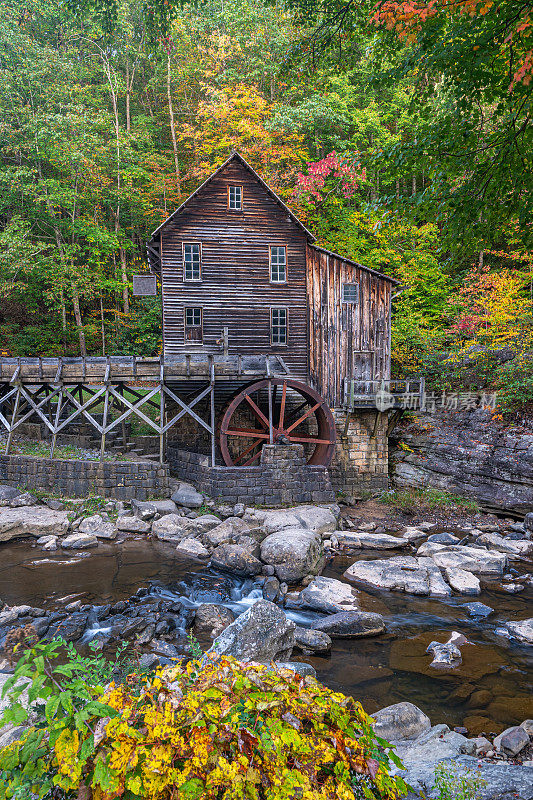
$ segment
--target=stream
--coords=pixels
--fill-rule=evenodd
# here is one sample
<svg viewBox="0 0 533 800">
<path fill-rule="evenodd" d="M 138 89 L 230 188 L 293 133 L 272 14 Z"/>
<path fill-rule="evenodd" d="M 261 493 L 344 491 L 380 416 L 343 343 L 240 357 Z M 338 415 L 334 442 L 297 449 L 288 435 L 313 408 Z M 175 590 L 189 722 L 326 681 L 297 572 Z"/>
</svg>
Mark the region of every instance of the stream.
<svg viewBox="0 0 533 800">
<path fill-rule="evenodd" d="M 423 709 L 434 723 L 446 723 L 451 727 L 464 724 L 472 733 L 497 731 L 533 716 L 533 649 L 506 639 L 496 632 L 506 620 L 527 617 L 533 596 L 530 588 L 522 593 L 514 595 L 485 591 L 478 597 L 457 596 L 442 600 L 385 592 L 374 594 L 362 593 L 364 611 L 378 611 L 385 617 L 387 632 L 382 637 L 363 639 L 334 639 L 331 654 L 326 656 L 293 655 L 293 660 L 307 661 L 315 667 L 319 679 L 332 689 L 353 695 L 369 713 L 393 703 L 408 700 Z M 10 605 L 27 604 L 48 609 L 64 606 L 67 598 L 97 605 L 128 599 L 140 589 L 167 599 L 180 599 L 193 608 L 206 601 L 226 605 L 238 615 L 263 595 L 251 580 L 239 579 L 211 571 L 203 564 L 177 557 L 171 544 L 139 538 L 128 538 L 122 541 L 100 543 L 99 549 L 66 555 L 64 551 L 46 553 L 27 540 L 3 544 L 0 568 L 0 597 Z M 471 644 L 466 646 L 463 664 L 450 673 L 428 668 L 431 658 L 424 652 L 431 639 L 445 641 L 453 629 L 463 633 Z M 495 612 L 486 620 L 471 619 L 462 607 L 474 599 L 495 608 Z M 357 557 L 338 556 L 326 566 L 323 575 L 341 579 L 344 571 Z M 300 626 L 312 627 L 319 614 L 288 610 L 286 614 Z M 100 629 L 96 625 L 84 635 L 86 641 Z"/>
</svg>

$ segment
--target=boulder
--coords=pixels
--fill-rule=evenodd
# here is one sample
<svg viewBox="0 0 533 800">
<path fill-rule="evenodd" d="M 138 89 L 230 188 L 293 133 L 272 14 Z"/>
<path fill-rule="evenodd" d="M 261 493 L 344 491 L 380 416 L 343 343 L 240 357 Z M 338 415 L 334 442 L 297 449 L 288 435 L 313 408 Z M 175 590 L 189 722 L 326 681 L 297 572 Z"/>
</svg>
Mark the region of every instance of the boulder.
<svg viewBox="0 0 533 800">
<path fill-rule="evenodd" d="M 460 545 L 447 546 L 427 542 L 420 546 L 417 552 L 417 556 L 426 556 L 432 558 L 436 565 L 443 569 L 462 569 L 482 576 L 502 576 L 508 564 L 508 558 L 506 554 L 495 551 L 488 551 L 482 548 Z"/>
<path fill-rule="evenodd" d="M 290 582 L 296 582 L 317 569 L 323 553 L 321 538 L 319 534 L 308 529 L 300 528 L 288 528 L 267 536 L 261 544 L 261 558 L 263 562 L 274 566 L 277 576 L 281 581 Z"/>
<path fill-rule="evenodd" d="M 230 517 L 205 533 L 204 537 L 206 545 L 216 547 L 219 545 L 234 542 L 235 538 L 241 535 L 245 535 L 250 532 L 250 528 L 242 519 L 235 517 Z"/>
<path fill-rule="evenodd" d="M 530 737 L 533 737 L 533 719 L 526 719 L 521 723 L 520 727 L 522 727 Z"/>
<path fill-rule="evenodd" d="M 358 530 L 357 535 L 360 545 L 363 549 L 376 549 L 381 550 L 398 549 L 406 547 L 410 544 L 407 539 L 393 536 L 383 533 L 363 532 Z"/>
<path fill-rule="evenodd" d="M 533 644 L 533 617 L 520 621 L 507 622 L 505 626 L 510 632 L 511 636 L 527 644 Z"/>
<path fill-rule="evenodd" d="M 191 537 L 186 538 L 181 540 L 176 548 L 176 554 L 184 557 L 201 558 L 201 559 L 209 557 L 209 552 L 199 540 Z"/>
<path fill-rule="evenodd" d="M 492 549 L 508 554 L 512 560 L 516 559 L 527 558 L 533 554 L 533 542 L 526 539 L 522 540 L 516 540 L 501 536 L 495 533 L 485 533 L 477 539 L 477 543 L 482 544 Z"/>
<path fill-rule="evenodd" d="M 451 589 L 444 581 L 440 572 L 430 559 L 407 556 L 397 556 L 387 559 L 356 562 L 344 572 L 344 577 L 361 588 L 366 588 L 397 591 L 415 595 L 444 597 L 451 595 Z"/>
<path fill-rule="evenodd" d="M 283 662 L 277 661 L 274 665 L 277 670 L 289 670 L 303 677 L 307 677 L 307 676 L 315 678 L 317 674 L 315 669 L 311 665 L 304 662 Z"/>
<path fill-rule="evenodd" d="M 204 497 L 190 484 L 182 482 L 179 485 L 178 489 L 171 494 L 171 499 L 176 505 L 185 507 L 191 509 L 199 508 L 204 503 Z"/>
<path fill-rule="evenodd" d="M 232 656 L 241 661 L 256 661 L 260 663 L 269 663 L 274 660 L 290 658 L 294 643 L 295 623 L 288 619 L 280 608 L 269 601 L 262 599 L 256 602 L 233 622 L 216 638 L 210 651 L 222 655 Z"/>
<path fill-rule="evenodd" d="M 401 702 L 384 708 L 373 714 L 375 734 L 389 741 L 408 740 L 414 740 L 421 734 L 430 730 L 431 724 L 429 717 L 417 706 L 409 702 Z"/>
<path fill-rule="evenodd" d="M 385 631 L 385 626 L 383 617 L 379 614 L 371 612 L 351 611 L 332 614 L 315 624 L 316 630 L 325 632 L 330 636 L 334 638 L 356 638 L 374 636 L 381 634 Z"/>
<path fill-rule="evenodd" d="M 14 538 L 31 535 L 38 538 L 46 534 L 55 535 L 61 535 L 67 532 L 69 525 L 68 511 L 55 511 L 44 506 L 30 506 L 18 508 L 0 508 L 0 542 L 8 541 Z"/>
<path fill-rule="evenodd" d="M 98 546 L 98 541 L 96 536 L 90 534 L 86 534 L 77 531 L 64 538 L 61 542 L 61 547 L 67 549 L 85 549 Z"/>
<path fill-rule="evenodd" d="M 420 541 L 426 538 L 427 532 L 421 527 L 427 523 L 422 523 L 420 527 L 408 526 L 403 530 L 402 534 L 402 538 L 406 539 L 410 543 L 415 543 Z"/>
<path fill-rule="evenodd" d="M 176 513 L 178 509 L 177 505 L 170 499 L 163 500 L 154 500 L 150 501 L 149 505 L 154 506 L 157 513 L 161 516 L 163 516 Z M 132 503 L 133 506 L 133 500 Z"/>
<path fill-rule="evenodd" d="M 158 511 L 154 503 L 132 499 L 131 504 L 133 514 L 140 519 L 146 521 L 153 519 L 158 512 Z M 174 506 L 173 511 L 177 510 L 175 504 L 171 504 Z"/>
<path fill-rule="evenodd" d="M 105 516 L 98 514 L 97 514 L 84 518 L 80 523 L 78 528 L 78 532 L 106 539 L 115 539 L 117 535 L 117 531 L 115 525 Z"/>
<path fill-rule="evenodd" d="M 22 494 L 22 491 L 16 487 L 5 485 L 0 485 L 0 506 L 7 505 L 11 501 Z"/>
<path fill-rule="evenodd" d="M 189 535 L 189 520 L 177 514 L 167 514 L 152 523 L 152 534 L 157 538 L 161 540 L 178 542 Z"/>
<path fill-rule="evenodd" d="M 304 652 L 321 653 L 325 653 L 331 651 L 332 641 L 329 635 L 322 631 L 296 627 L 295 634 L 295 645 Z"/>
<path fill-rule="evenodd" d="M 260 574 L 263 566 L 260 560 L 256 558 L 244 547 L 240 545 L 222 544 L 213 551 L 211 559 L 211 565 L 213 568 L 223 570 L 242 577 L 250 577 Z"/>
<path fill-rule="evenodd" d="M 510 756 L 515 756 L 529 744 L 529 735 L 522 726 L 512 726 L 503 731 L 502 733 L 495 737 L 493 744 L 496 750 Z"/>
<path fill-rule="evenodd" d="M 524 529 L 527 531 L 533 532 L 533 511 L 527 513 L 524 518 L 523 525 Z"/>
<path fill-rule="evenodd" d="M 38 504 L 38 500 L 35 496 L 28 492 L 24 492 L 9 501 L 9 506 L 13 508 L 33 506 Z"/>
<path fill-rule="evenodd" d="M 327 614 L 333 614 L 344 611 L 360 611 L 358 593 L 352 587 L 345 583 L 335 579 L 321 576 L 316 576 L 311 583 L 300 592 L 299 599 L 302 605 Z"/>
<path fill-rule="evenodd" d="M 320 535 L 326 533 L 335 531 L 337 526 L 337 519 L 335 515 L 329 508 L 318 506 L 311 506 L 304 505 L 286 509 L 265 512 L 262 522 L 262 526 L 268 534 L 280 531 L 286 529 L 304 529 L 312 531 Z"/>
<path fill-rule="evenodd" d="M 274 602 L 278 599 L 280 590 L 280 583 L 276 577 L 272 576 L 267 576 L 263 584 L 263 590 L 262 590 L 264 599 L 271 600 L 269 601 Z"/>
<path fill-rule="evenodd" d="M 88 614 L 85 612 L 76 612 L 69 615 L 61 621 L 50 626 L 46 638 L 51 639 L 57 636 L 62 637 L 68 641 L 75 641 L 81 638 L 88 624 Z"/>
<path fill-rule="evenodd" d="M 481 591 L 479 579 L 472 573 L 462 569 L 454 568 L 445 569 L 447 579 L 452 589 L 462 594 L 473 595 L 479 595 Z"/>
<path fill-rule="evenodd" d="M 116 526 L 118 530 L 126 532 L 137 533 L 148 533 L 151 529 L 151 524 L 148 522 L 137 516 L 129 515 L 124 515 L 118 517 Z"/>
<path fill-rule="evenodd" d="M 213 639 L 220 635 L 224 629 L 234 621 L 234 615 L 230 610 L 224 607 L 209 603 L 203 603 L 196 610 L 194 621 L 194 633 L 197 637 Z"/>
<path fill-rule="evenodd" d="M 459 538 L 450 533 L 446 532 L 431 534 L 427 539 L 427 542 L 439 544 L 450 545 L 459 544 Z"/>
</svg>

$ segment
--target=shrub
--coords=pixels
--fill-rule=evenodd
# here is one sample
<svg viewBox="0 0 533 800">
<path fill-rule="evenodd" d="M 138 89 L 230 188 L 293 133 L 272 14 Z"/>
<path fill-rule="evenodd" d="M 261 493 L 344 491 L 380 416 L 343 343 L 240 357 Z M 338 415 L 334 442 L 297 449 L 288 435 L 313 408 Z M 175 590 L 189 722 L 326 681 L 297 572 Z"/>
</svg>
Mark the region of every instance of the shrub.
<svg viewBox="0 0 533 800">
<path fill-rule="evenodd" d="M 437 800 L 478 800 L 481 796 L 483 787 L 488 783 L 481 776 L 480 772 L 466 768 L 462 769 L 452 764 L 446 764 L 442 762 L 435 767 L 435 788 L 438 793 Z"/>
<path fill-rule="evenodd" d="M 64 700 L 62 683 L 71 679 L 72 662 L 54 668 L 49 659 L 59 652 L 40 644 L 26 653 L 14 677 L 32 677 L 33 695 L 45 698 L 44 718 L 19 741 L 0 753 L 0 798 L 23 798 L 34 792 L 38 798 L 73 797 L 98 800 L 121 798 L 128 800 L 245 800 L 281 800 L 285 798 L 346 800 L 398 798 L 408 790 L 402 778 L 389 776 L 391 762 L 401 766 L 389 743 L 375 736 L 370 719 L 355 700 L 327 689 L 310 677 L 302 677 L 289 670 L 275 671 L 263 665 L 246 665 L 225 657 L 188 661 L 149 675 L 129 674 L 123 683 L 106 687 L 84 685 L 81 675 L 75 677 L 76 687 Z"/>
<path fill-rule="evenodd" d="M 479 511 L 479 506 L 475 500 L 466 498 L 437 489 L 408 487 L 387 491 L 380 496 L 380 501 L 410 514 L 421 514 L 434 512 L 453 511 L 465 513 Z"/>
</svg>

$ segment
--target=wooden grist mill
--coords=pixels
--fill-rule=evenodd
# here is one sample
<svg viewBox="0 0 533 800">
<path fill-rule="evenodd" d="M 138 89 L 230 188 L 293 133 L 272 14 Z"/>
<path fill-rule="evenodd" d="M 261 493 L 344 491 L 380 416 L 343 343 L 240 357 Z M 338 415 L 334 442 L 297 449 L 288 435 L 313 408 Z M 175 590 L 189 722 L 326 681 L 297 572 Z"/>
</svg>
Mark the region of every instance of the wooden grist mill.
<svg viewBox="0 0 533 800">
<path fill-rule="evenodd" d="M 139 293 L 155 293 L 157 284 L 162 296 L 162 356 L 158 359 L 115 357 L 104 359 L 0 359 L 0 423 L 7 431 L 7 453 L 13 436 L 24 422 L 36 416 L 49 433 L 52 453 L 57 437 L 80 418 L 99 433 L 102 457 L 110 436 L 128 446 L 128 423 L 137 416 L 158 436 L 157 457 L 184 473 L 185 454 L 199 454 L 211 468 L 257 468 L 263 463 L 265 448 L 296 446 L 309 467 L 329 467 L 334 488 L 351 489 L 365 485 L 383 488 L 387 479 L 387 431 L 404 386 L 390 380 L 391 301 L 395 280 L 315 245 L 315 238 L 238 152 L 233 154 L 153 234 L 146 244 L 151 274 L 136 278 Z M 387 409 L 375 404 L 376 393 L 385 391 L 392 398 Z"/>
</svg>

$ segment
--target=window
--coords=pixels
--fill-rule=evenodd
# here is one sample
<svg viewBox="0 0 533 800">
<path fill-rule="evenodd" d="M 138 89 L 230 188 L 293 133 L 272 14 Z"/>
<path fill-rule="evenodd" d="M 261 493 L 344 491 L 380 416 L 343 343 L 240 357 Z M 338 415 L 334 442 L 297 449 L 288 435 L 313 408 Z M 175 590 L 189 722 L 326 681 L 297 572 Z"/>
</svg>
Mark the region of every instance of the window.
<svg viewBox="0 0 533 800">
<path fill-rule="evenodd" d="M 201 280 L 201 246 L 197 243 L 183 243 L 183 276 L 185 281 L 197 281 Z"/>
<path fill-rule="evenodd" d="M 271 345 L 287 345 L 288 339 L 288 311 L 286 307 L 278 307 L 274 308 L 271 308 Z"/>
<path fill-rule="evenodd" d="M 184 310 L 185 334 L 185 343 L 202 343 L 203 339 L 203 311 L 201 307 L 189 307 Z"/>
<path fill-rule="evenodd" d="M 285 246 L 270 246 L 270 280 L 274 283 L 285 283 L 287 279 L 287 254 Z"/>
<path fill-rule="evenodd" d="M 343 303 L 355 304 L 359 302 L 359 284 L 353 283 L 343 284 L 343 294 L 342 299 Z"/>
<path fill-rule="evenodd" d="M 242 210 L 242 186 L 228 186 L 228 208 L 231 210 Z"/>
</svg>

